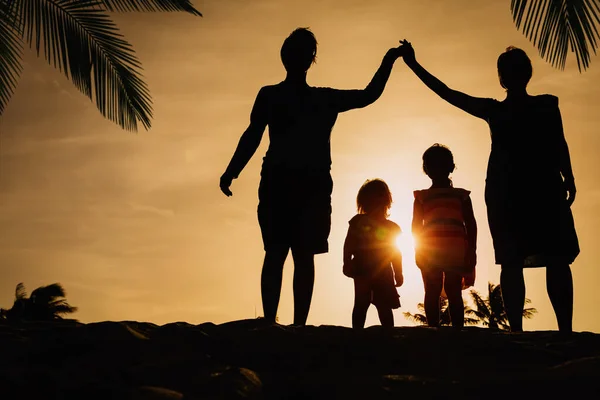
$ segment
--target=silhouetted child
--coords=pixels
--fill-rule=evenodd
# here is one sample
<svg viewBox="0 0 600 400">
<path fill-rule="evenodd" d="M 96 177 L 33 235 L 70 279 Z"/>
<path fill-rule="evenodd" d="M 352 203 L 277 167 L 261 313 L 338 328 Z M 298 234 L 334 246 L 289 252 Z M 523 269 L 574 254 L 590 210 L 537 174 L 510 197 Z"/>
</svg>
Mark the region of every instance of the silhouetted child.
<svg viewBox="0 0 600 400">
<path fill-rule="evenodd" d="M 449 176 L 455 168 L 452 152 L 445 146 L 436 143 L 423 153 L 423 169 L 433 182 L 429 189 L 415 191 L 412 230 L 416 244 L 416 263 L 422 273 L 425 291 L 424 307 L 428 325 L 432 327 L 439 327 L 440 313 L 440 298 L 443 289 L 448 299 L 452 327 L 462 328 L 464 324 L 464 305 L 461 291 L 473 285 L 475 276 L 477 227 L 468 190 L 453 187 L 452 182 Z"/>
<path fill-rule="evenodd" d="M 376 307 L 382 327 L 391 328 L 395 325 L 392 310 L 400 307 L 399 297 L 396 287 L 400 287 L 403 283 L 402 264 L 402 256 L 396 245 L 396 239 L 401 232 L 400 227 L 395 223 L 387 219 L 392 202 L 392 196 L 387 184 L 379 179 L 366 181 L 359 190 L 356 201 L 358 214 L 349 221 L 349 227 L 344 245 L 344 259 L 343 274 L 354 279 L 355 297 L 352 315 L 352 327 L 360 329 L 364 328 L 367 311 L 372 302 Z"/>
</svg>

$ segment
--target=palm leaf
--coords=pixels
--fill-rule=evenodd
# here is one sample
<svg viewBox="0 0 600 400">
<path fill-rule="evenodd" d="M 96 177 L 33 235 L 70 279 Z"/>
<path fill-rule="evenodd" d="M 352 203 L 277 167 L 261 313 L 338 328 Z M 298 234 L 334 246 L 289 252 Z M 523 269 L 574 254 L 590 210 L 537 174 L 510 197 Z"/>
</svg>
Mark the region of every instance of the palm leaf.
<svg viewBox="0 0 600 400">
<path fill-rule="evenodd" d="M 2 115 L 17 86 L 18 79 L 22 70 L 22 58 L 23 44 L 15 25 L 17 20 L 16 8 L 13 0 L 9 0 L 0 7 L 0 115 Z"/>
<path fill-rule="evenodd" d="M 427 321 L 425 316 L 426 315 L 417 313 L 413 314 L 409 312 L 403 312 L 404 317 L 410 321 L 419 325 L 426 325 Z"/>
<path fill-rule="evenodd" d="M 575 53 L 579 72 L 589 67 L 592 51 L 595 55 L 600 37 L 596 24 L 600 24 L 600 0 L 511 0 L 511 10 L 514 23 L 537 48 L 541 57 L 556 67 L 564 69 L 569 49 Z"/>
<path fill-rule="evenodd" d="M 66 297 L 66 293 L 63 287 L 59 283 L 55 283 L 50 285 L 40 287 L 36 289 L 32 292 L 30 297 L 34 302 L 39 303 L 50 304 L 58 298 Z"/>
<path fill-rule="evenodd" d="M 90 98 L 94 97 L 97 106 L 102 115 L 127 130 L 136 131 L 138 120 L 149 130 L 152 113 L 150 94 L 138 71 L 141 67 L 130 44 L 126 42 L 118 32 L 118 28 L 101 8 L 102 2 L 89 0 L 80 1 L 70 0 L 19 0 L 24 39 L 31 46 L 35 45 L 39 56 L 42 46 L 46 60 L 65 74 L 83 94 Z"/>
<path fill-rule="evenodd" d="M 15 301 L 19 300 L 23 300 L 27 298 L 27 293 L 25 287 L 23 283 L 18 283 L 20 284 L 17 284 L 15 292 Z"/>
<path fill-rule="evenodd" d="M 203 16 L 197 9 L 196 10 L 190 0 L 146 0 L 142 1 L 138 0 L 101 0 L 106 10 L 118 12 L 140 12 L 144 11 L 151 12 L 157 12 L 161 11 L 166 12 L 186 12 L 196 16 Z"/>
</svg>

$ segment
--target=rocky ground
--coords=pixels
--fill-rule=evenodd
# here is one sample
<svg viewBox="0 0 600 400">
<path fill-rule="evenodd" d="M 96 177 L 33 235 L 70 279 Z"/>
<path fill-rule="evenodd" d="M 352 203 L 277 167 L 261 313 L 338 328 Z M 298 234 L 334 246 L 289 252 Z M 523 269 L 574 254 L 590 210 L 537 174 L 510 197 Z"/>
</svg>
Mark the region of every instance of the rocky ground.
<svg viewBox="0 0 600 400">
<path fill-rule="evenodd" d="M 160 326 L 149 323 L 131 322 L 107 322 L 84 324 L 73 322 L 12 324 L 0 323 L 0 399 L 337 399 L 461 398 L 484 399 L 555 398 L 589 396 L 596 399 L 600 392 L 600 335 L 586 332 L 576 333 L 564 339 L 555 332 L 527 332 L 520 334 L 510 334 L 472 327 L 458 333 L 450 328 L 399 327 L 388 333 L 376 326 L 360 331 L 338 326 L 310 326 L 304 327 L 266 326 L 261 319 L 236 321 L 219 325 L 209 323 L 194 325 L 179 322 Z"/>
</svg>

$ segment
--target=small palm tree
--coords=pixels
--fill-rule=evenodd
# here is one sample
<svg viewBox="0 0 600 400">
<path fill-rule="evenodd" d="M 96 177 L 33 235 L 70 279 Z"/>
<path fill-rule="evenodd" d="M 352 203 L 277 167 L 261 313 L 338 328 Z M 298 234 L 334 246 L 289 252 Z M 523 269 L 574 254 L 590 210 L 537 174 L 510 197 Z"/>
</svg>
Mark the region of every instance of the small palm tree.
<svg viewBox="0 0 600 400">
<path fill-rule="evenodd" d="M 62 315 L 77 312 L 77 307 L 70 306 L 65 298 L 66 293 L 63 287 L 58 283 L 40 287 L 34 290 L 28 298 L 23 282 L 19 283 L 16 288 L 15 295 L 15 300 L 11 309 L 1 311 L 2 318 L 11 321 L 21 321 L 25 320 L 32 321 L 45 321 L 58 320 L 62 319 Z"/>
<path fill-rule="evenodd" d="M 181 11 L 201 17 L 200 12 L 193 7 L 190 0 L 0 0 L 0 115 L 3 113 L 16 87 L 22 68 L 21 62 L 24 45 L 35 46 L 38 57 L 42 51 L 47 62 L 60 70 L 82 93 L 95 102 L 102 115 L 127 130 L 136 131 L 138 120 L 148 130 L 151 125 L 152 109 L 150 92 L 140 73 L 142 68 L 131 45 L 122 37 L 116 25 L 109 16 L 108 12 Z"/>
<path fill-rule="evenodd" d="M 537 48 L 541 57 L 556 67 L 564 69 L 569 49 L 575 53 L 579 70 L 588 68 L 591 60 L 591 52 L 595 54 L 598 47 L 600 20 L 600 0 L 511 0 L 510 6 L 514 23 Z"/>
<path fill-rule="evenodd" d="M 506 313 L 504 307 L 502 295 L 501 286 L 488 282 L 488 297 L 484 298 L 475 290 L 471 288 L 470 293 L 471 297 L 475 305 L 474 315 L 478 318 L 483 325 L 493 329 L 510 330 Z M 537 311 L 535 308 L 525 308 L 523 311 L 523 318 L 531 319 Z M 532 300 L 525 298 L 525 304 L 530 304 Z"/>
<path fill-rule="evenodd" d="M 425 314 L 424 303 L 418 303 L 417 306 L 419 313 L 413 314 L 409 312 L 404 312 L 403 314 L 405 318 L 419 325 L 427 325 L 427 320 Z M 440 297 L 440 326 L 451 326 L 451 319 L 448 305 L 448 301 L 445 297 Z M 464 325 L 476 325 L 480 322 L 475 313 L 465 302 L 464 305 Z"/>
</svg>

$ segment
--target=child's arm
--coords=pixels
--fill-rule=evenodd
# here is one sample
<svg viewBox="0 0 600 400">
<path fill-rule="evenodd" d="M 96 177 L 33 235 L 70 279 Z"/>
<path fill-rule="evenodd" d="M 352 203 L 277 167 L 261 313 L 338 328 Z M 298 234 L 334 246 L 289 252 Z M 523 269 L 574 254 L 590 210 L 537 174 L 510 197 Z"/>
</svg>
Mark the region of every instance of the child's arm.
<svg viewBox="0 0 600 400">
<path fill-rule="evenodd" d="M 403 58 L 407 66 L 420 78 L 423 83 L 444 100 L 470 114 L 483 119 L 487 119 L 489 106 L 492 100 L 483 98 L 472 97 L 466 94 L 450 88 L 430 73 L 416 61 L 414 49 L 408 41 L 402 40 Z"/>
<path fill-rule="evenodd" d="M 355 254 L 356 243 L 356 239 L 352 232 L 352 227 L 349 227 L 345 240 L 343 248 L 343 271 L 344 275 L 352 278 L 354 274 L 352 263 L 354 252 Z"/>
<path fill-rule="evenodd" d="M 419 243 L 422 230 L 423 226 L 423 210 L 422 203 L 415 198 L 413 206 L 412 232 L 415 242 L 415 259 L 416 263 L 420 268 L 420 243 Z"/>
<path fill-rule="evenodd" d="M 362 90 L 357 89 L 353 90 L 332 90 L 334 97 L 333 102 L 334 106 L 338 112 L 344 112 L 353 109 L 366 107 L 376 101 L 382 94 L 389 78 L 395 61 L 401 56 L 401 46 L 389 49 L 385 55 L 378 69 L 369 84 Z"/>
<path fill-rule="evenodd" d="M 400 250 L 395 249 L 393 258 L 392 259 L 392 267 L 394 272 L 395 286 L 397 287 L 401 287 L 404 281 L 403 272 L 402 254 Z"/>
<path fill-rule="evenodd" d="M 462 204 L 463 204 L 463 214 L 465 222 L 466 233 L 467 239 L 467 262 L 470 267 L 475 268 L 477 260 L 476 259 L 477 237 L 477 226 L 470 197 L 466 197 Z"/>
<path fill-rule="evenodd" d="M 220 179 L 220 187 L 223 193 L 228 196 L 232 195 L 230 188 L 233 179 L 237 178 L 243 169 L 254 154 L 260 144 L 264 131 L 267 125 L 267 118 L 266 91 L 263 87 L 259 92 L 256 99 L 251 113 L 249 126 L 240 138 L 238 145 L 232 158 L 225 172 Z"/>
</svg>

